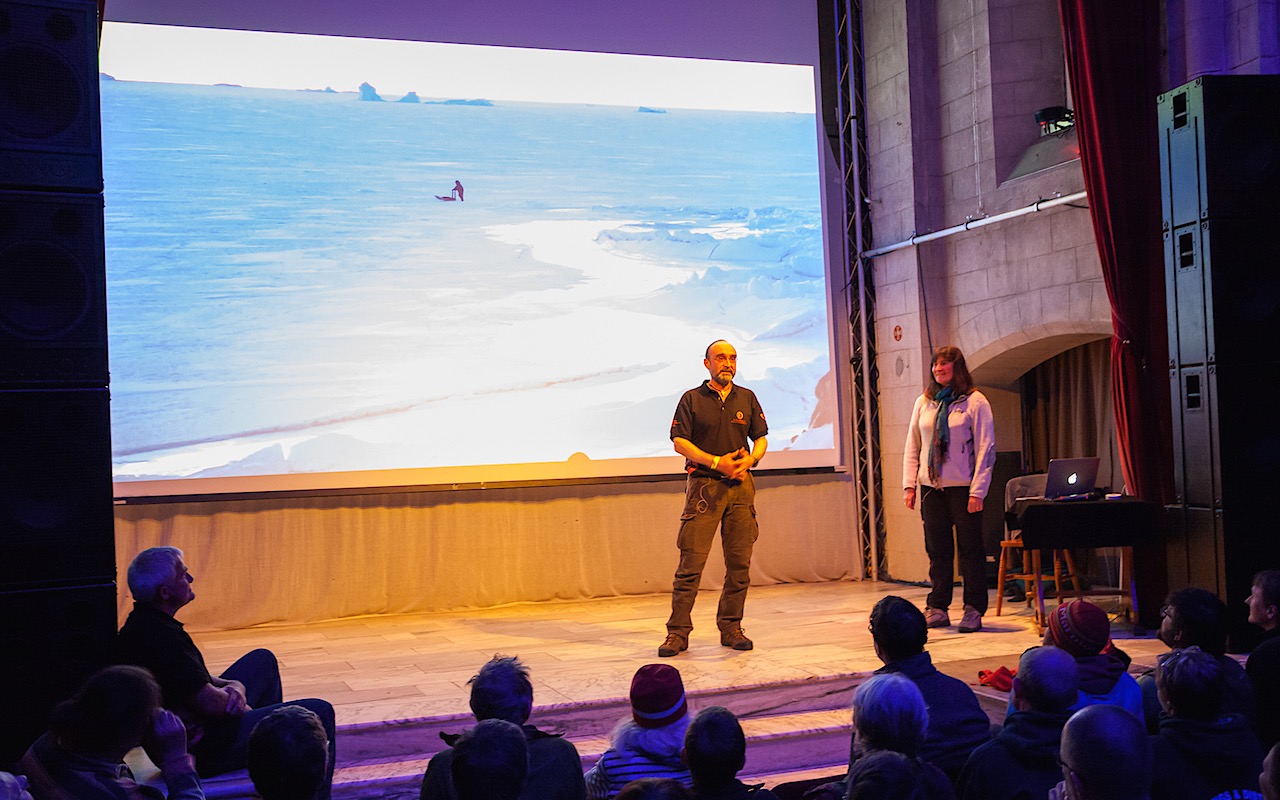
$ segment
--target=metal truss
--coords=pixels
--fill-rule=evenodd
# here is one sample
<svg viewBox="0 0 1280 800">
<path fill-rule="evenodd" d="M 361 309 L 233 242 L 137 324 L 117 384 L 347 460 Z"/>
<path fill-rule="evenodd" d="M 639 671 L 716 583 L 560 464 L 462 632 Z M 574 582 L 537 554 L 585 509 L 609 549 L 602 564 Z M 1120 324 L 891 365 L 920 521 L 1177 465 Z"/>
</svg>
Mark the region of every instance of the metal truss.
<svg viewBox="0 0 1280 800">
<path fill-rule="evenodd" d="M 870 217 L 867 211 L 867 165 L 861 0 L 819 0 L 820 28 L 822 37 L 824 117 L 829 138 L 838 158 L 842 178 L 846 281 L 843 292 L 849 317 L 851 337 L 850 374 L 854 480 L 864 577 L 886 577 L 877 357 L 875 334 L 875 293 L 870 260 L 862 256 L 871 237 Z"/>
</svg>

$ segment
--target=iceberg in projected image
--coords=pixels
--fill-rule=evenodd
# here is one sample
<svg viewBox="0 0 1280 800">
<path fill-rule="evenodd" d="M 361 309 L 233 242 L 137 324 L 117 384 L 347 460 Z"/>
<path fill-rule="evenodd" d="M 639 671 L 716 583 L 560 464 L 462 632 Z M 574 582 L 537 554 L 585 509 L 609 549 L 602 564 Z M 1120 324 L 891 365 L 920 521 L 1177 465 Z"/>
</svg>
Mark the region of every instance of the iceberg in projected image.
<svg viewBox="0 0 1280 800">
<path fill-rule="evenodd" d="M 718 70 L 742 69 L 745 81 L 771 70 L 799 111 L 759 90 L 775 110 L 719 107 L 704 98 L 732 95 L 706 62 L 108 24 L 104 35 L 102 92 L 114 463 L 116 481 L 149 481 L 565 461 L 577 453 L 594 461 L 671 456 L 667 430 L 679 394 L 705 378 L 700 355 L 711 339 L 728 337 L 740 350 L 740 382 L 758 393 L 769 418 L 771 449 L 812 453 L 808 465 L 835 464 L 835 403 L 821 221 L 811 67 L 713 64 Z M 563 74 L 546 96 L 506 97 L 513 71 L 538 72 L 541 57 L 592 59 L 564 74 L 595 78 L 576 91 Z M 202 47 L 231 49 L 235 50 L 311 71 L 304 77 L 241 74 L 255 63 L 248 55 L 222 70 Z M 201 67 L 194 73 L 137 55 L 178 50 Z M 361 83 L 394 100 L 415 91 L 422 103 L 360 102 Z M 360 55 L 373 46 L 405 48 L 388 68 Z M 637 63 L 659 63 L 646 94 L 633 95 Z M 473 57 L 491 68 L 453 86 L 448 76 Z M 619 75 L 612 104 L 599 73 Z M 686 81 L 671 84 L 669 61 L 686 70 Z M 687 84 L 706 74 L 691 100 Z M 487 104 L 445 102 L 481 97 Z"/>
</svg>

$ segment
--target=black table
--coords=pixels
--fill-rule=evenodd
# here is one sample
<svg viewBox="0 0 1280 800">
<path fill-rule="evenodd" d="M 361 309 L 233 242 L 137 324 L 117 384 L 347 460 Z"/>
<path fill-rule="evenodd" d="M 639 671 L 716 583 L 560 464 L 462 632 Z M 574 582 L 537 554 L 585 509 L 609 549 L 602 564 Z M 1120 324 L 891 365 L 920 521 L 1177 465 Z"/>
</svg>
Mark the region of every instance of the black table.
<svg viewBox="0 0 1280 800">
<path fill-rule="evenodd" d="M 1044 550 L 1115 547 L 1125 548 L 1122 552 L 1119 594 L 1129 596 L 1129 607 L 1124 613 L 1136 626 L 1138 615 L 1137 593 L 1133 578 L 1132 547 L 1154 541 L 1159 529 L 1160 509 L 1158 504 L 1129 497 L 1115 499 L 1069 501 L 1036 499 L 1019 500 L 1005 513 L 1010 531 L 1020 530 L 1024 547 L 1028 550 Z M 1043 626 L 1045 619 L 1043 582 L 1037 574 L 1035 581 L 1037 604 L 1037 624 Z M 1114 591 L 1092 589 L 1073 593 L 1079 595 L 1116 595 Z M 1060 602 L 1067 592 L 1057 590 L 1056 594 Z"/>
<path fill-rule="evenodd" d="M 1158 504 L 1130 497 L 1115 499 L 1062 501 L 1037 499 L 1018 500 L 1006 514 L 1009 530 L 1021 530 L 1024 543 L 1030 549 L 1130 547 L 1152 541 L 1158 532 L 1160 508 Z"/>
</svg>

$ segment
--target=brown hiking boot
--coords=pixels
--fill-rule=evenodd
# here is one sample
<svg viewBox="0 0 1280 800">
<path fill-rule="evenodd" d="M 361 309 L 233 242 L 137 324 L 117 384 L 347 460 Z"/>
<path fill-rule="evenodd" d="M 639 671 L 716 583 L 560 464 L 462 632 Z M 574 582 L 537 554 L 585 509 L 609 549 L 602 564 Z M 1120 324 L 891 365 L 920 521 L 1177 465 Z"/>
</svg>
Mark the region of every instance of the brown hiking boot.
<svg viewBox="0 0 1280 800">
<path fill-rule="evenodd" d="M 671 632 L 658 649 L 658 656 L 663 658 L 676 656 L 680 652 L 687 650 L 688 646 L 687 639 Z"/>
<path fill-rule="evenodd" d="M 729 647 L 735 650 L 744 651 L 748 651 L 753 649 L 753 642 L 746 635 L 744 631 L 741 627 L 736 627 L 721 633 L 721 642 L 722 646 Z"/>
</svg>

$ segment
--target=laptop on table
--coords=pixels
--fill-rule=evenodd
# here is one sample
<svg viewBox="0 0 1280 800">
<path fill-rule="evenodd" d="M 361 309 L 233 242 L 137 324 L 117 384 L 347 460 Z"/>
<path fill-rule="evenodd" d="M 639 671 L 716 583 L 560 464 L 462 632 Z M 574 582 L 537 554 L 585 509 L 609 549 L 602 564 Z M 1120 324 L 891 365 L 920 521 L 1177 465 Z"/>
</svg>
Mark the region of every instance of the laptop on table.
<svg viewBox="0 0 1280 800">
<path fill-rule="evenodd" d="M 1096 482 L 1100 461 L 1099 457 L 1053 459 L 1049 462 L 1044 499 L 1054 500 L 1075 499 L 1084 499 L 1090 496 L 1096 488 Z"/>
</svg>

